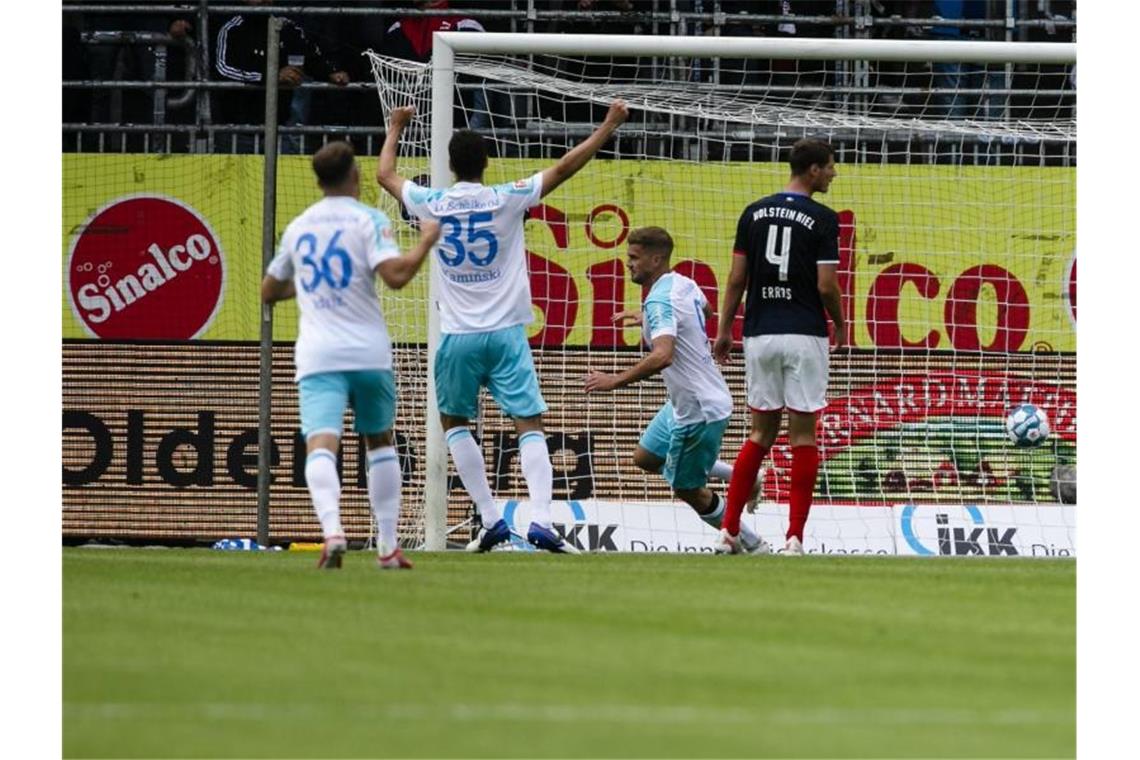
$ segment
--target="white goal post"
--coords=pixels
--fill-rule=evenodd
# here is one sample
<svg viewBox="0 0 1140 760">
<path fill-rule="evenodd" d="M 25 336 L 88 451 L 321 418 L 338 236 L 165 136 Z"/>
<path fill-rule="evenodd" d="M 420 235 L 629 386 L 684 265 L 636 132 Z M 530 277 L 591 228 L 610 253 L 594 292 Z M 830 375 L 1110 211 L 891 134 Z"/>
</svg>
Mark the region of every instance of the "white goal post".
<svg viewBox="0 0 1140 760">
<path fill-rule="evenodd" d="M 813 83 L 811 97 L 801 96 L 797 88 L 808 79 L 798 67 L 796 74 L 781 80 L 773 74 L 763 81 L 772 84 L 769 93 L 763 87 L 725 86 L 687 78 L 650 82 L 640 70 L 635 83 L 618 76 L 584 74 L 560 80 L 564 67 L 535 65 L 535 59 L 580 61 L 622 57 L 663 60 L 662 69 L 676 69 L 676 59 L 727 59 L 751 61 L 834 62 L 870 62 L 898 64 L 900 102 L 913 101 L 921 87 L 911 64 L 923 69 L 928 80 L 940 65 L 979 64 L 1008 64 L 1032 71 L 1033 67 L 1075 65 L 1077 47 L 1069 43 L 970 42 L 911 40 L 727 38 L 715 37 L 471 33 L 445 32 L 435 33 L 430 71 L 430 139 L 429 143 L 431 185 L 443 188 L 451 183 L 447 147 L 455 126 L 452 113 L 466 108 L 459 100 L 458 77 L 463 75 L 484 81 L 501 80 L 504 92 L 515 92 L 511 88 L 529 88 L 547 98 L 565 97 L 568 102 L 601 106 L 621 96 L 635 110 L 662 115 L 660 128 L 642 127 L 643 146 L 655 145 L 664 158 L 672 149 L 699 163 L 703 154 L 674 146 L 672 130 L 679 124 L 694 134 L 692 141 L 700 142 L 702 129 L 715 141 L 720 157 L 712 162 L 733 162 L 738 154 L 752 157 L 754 148 L 763 147 L 761 155 L 777 164 L 776 152 L 790 143 L 790 135 L 814 134 L 827 139 L 841 132 L 861 140 L 872 134 L 882 137 L 882 164 L 896 166 L 884 175 L 901 189 L 909 181 L 902 170 L 915 160 L 929 160 L 931 176 L 928 195 L 914 201 L 915 208 L 928 208 L 944 202 L 945 190 L 977 182 L 972 170 L 978 165 L 1026 165 L 1026 146 L 1040 146 L 1041 167 L 1053 160 L 1048 146 L 1063 145 L 1065 166 L 1071 166 L 1070 150 L 1075 148 L 1075 111 L 1061 114 L 1056 106 L 1045 106 L 1032 92 L 1016 106 L 1010 92 L 984 81 L 979 89 L 990 88 L 1001 100 L 1003 113 L 981 115 L 982 106 L 963 118 L 953 104 L 936 114 L 897 105 L 895 101 L 876 97 L 873 85 L 843 90 L 855 94 L 856 100 L 844 100 L 840 108 L 828 93 L 830 79 L 822 75 Z M 897 369 L 912 357 L 920 357 L 926 378 L 940 377 L 944 367 L 948 383 L 953 383 L 953 372 L 966 377 L 985 376 L 994 361 L 993 378 L 1005 377 L 1002 402 L 1043 392 L 1033 379 L 1048 380 L 1051 374 L 1063 375 L 1053 364 L 1044 348 L 1027 353 L 1025 341 L 1034 341 L 1063 356 L 1070 341 L 1064 330 L 1068 326 L 1048 315 L 1034 318 L 1030 335 L 1022 334 L 1031 329 L 1021 324 L 1023 301 L 1034 305 L 1037 293 L 1026 294 L 1014 266 L 1007 267 L 1008 282 L 992 276 L 999 267 L 983 262 L 972 268 L 962 265 L 963 272 L 950 271 L 958 265 L 960 250 L 976 245 L 1001 255 L 1027 260 L 1030 255 L 1058 255 L 1055 250 L 1043 251 L 1028 231 L 1000 252 L 995 231 L 1002 224 L 1019 228 L 1028 224 L 1013 208 L 1014 201 L 986 196 L 970 203 L 995 209 L 1006 216 L 980 231 L 965 229 L 968 225 L 945 215 L 937 217 L 949 232 L 942 238 L 914 243 L 915 250 L 929 250 L 931 256 L 944 256 L 948 269 L 916 261 L 891 262 L 890 256 L 899 257 L 899 250 L 872 251 L 866 255 L 874 258 L 877 278 L 868 293 L 856 286 L 852 287 L 867 304 L 867 327 L 861 328 L 870 336 L 862 345 L 871 348 L 876 362 L 873 373 L 863 378 L 872 384 L 878 377 L 908 377 L 907 373 Z M 427 321 L 427 396 L 423 532 L 424 548 L 431 550 L 445 549 L 448 527 L 448 453 L 434 408 L 433 368 L 435 350 L 439 340 L 434 261 L 429 282 Z M 1064 186 L 1067 178 L 1038 177 L 1029 172 L 1002 179 L 1011 183 L 1034 183 L 1043 198 L 1038 222 L 1043 226 L 1037 238 L 1062 237 L 1068 234 L 1070 194 Z M 993 500 L 1008 507 L 1009 501 L 997 496 L 975 454 L 961 451 L 951 442 L 946 455 L 956 485 L 966 472 L 975 479 L 960 499 Z M 904 487 L 895 501 L 924 500 L 925 479 L 912 476 L 905 461 L 898 469 L 907 470 L 903 477 Z M 527 114 L 531 125 L 540 130 L 550 128 L 569 136 L 574 126 L 568 118 L 544 121 L 538 114 Z M 969 163 L 969 171 L 959 171 L 959 177 L 942 177 L 940 150 L 954 141 L 952 169 Z M 1038 465 L 1012 463 L 1005 478 L 995 477 L 1009 488 L 1023 488 L 1013 482 Z M 954 402 L 944 418 L 932 411 L 928 426 L 953 425 L 958 416 L 966 415 Z M 887 238 L 883 233 L 910 223 L 889 219 L 887 224 L 879 222 L 867 232 Z M 894 409 L 895 423 L 902 426 L 918 424 L 900 403 Z M 844 465 L 850 473 L 851 489 L 857 489 L 863 463 L 852 460 Z M 1031 481 L 1026 502 L 1032 504 L 1049 501 Z M 534 145 L 509 136 L 505 141 L 521 155 Z M 856 380 L 848 380 L 852 406 L 858 404 L 862 391 Z M 382 101 L 387 104 L 377 56 L 372 57 Z M 998 151 L 994 160 L 977 161 L 978 145 L 984 151 Z M 928 318 L 932 324 L 940 318 L 936 306 L 943 306 L 944 324 L 937 324 L 924 335 Z M 891 501 L 880 478 L 874 487 L 886 504 Z M 886 194 L 874 201 L 880 207 L 889 207 L 897 200 Z M 993 329 L 978 325 L 982 312 L 998 326 Z M 758 126 L 777 136 L 764 141 L 756 137 Z M 725 219 L 738 214 L 743 205 L 724 208 Z M 953 440 L 965 440 L 963 432 L 955 428 L 946 434 Z M 979 423 L 990 425 L 989 410 L 977 413 Z M 656 409 L 642 404 L 646 423 Z M 505 128 L 519 133 L 518 116 L 511 110 L 515 123 Z M 721 456 L 730 460 L 739 442 L 734 441 L 731 453 L 726 449 Z M 965 331 L 961 325 L 972 318 L 975 324 Z M 1058 397 L 1069 392 L 1066 387 L 1054 389 Z M 962 305 L 967 295 L 975 299 L 973 305 Z M 924 159 L 921 151 L 932 145 L 928 159 Z M 650 394 L 655 404 L 660 397 L 659 389 Z M 855 412 L 848 420 L 836 423 L 854 425 Z M 937 471 L 931 498 L 936 501 Z M 1071 248 L 1075 245 L 1070 238 L 1060 243 Z M 778 186 L 772 181 L 766 192 L 774 192 Z M 943 250 L 942 245 L 959 246 L 952 251 Z M 978 387 L 977 398 L 989 392 Z M 724 203 L 738 204 L 735 195 Z M 1014 384 L 1024 382 L 1033 386 L 1029 389 Z M 1058 456 L 1057 463 L 1069 463 L 1068 459 Z M 1013 159 L 999 152 L 1008 148 Z M 1072 421 L 1059 420 L 1062 429 Z M 1014 335 L 1002 337 L 1007 327 Z M 722 235 L 731 240 L 731 228 Z M 1016 455 L 1000 452 L 1007 460 Z M 966 77 L 972 74 L 958 72 L 954 76 Z M 968 158 L 969 149 L 974 151 L 974 158 Z M 956 399 L 957 390 L 947 392 Z M 918 434 L 929 436 L 929 428 Z M 588 233 L 592 215 L 586 221 Z M 1075 387 L 1072 404 L 1075 415 Z M 667 180 L 647 179 L 647 183 Z M 627 155 L 614 155 L 619 161 Z M 891 147 L 905 143 L 905 148 Z M 567 330 L 581 328 L 570 325 Z M 1075 300 L 1072 306 L 1075 321 Z"/>
</svg>

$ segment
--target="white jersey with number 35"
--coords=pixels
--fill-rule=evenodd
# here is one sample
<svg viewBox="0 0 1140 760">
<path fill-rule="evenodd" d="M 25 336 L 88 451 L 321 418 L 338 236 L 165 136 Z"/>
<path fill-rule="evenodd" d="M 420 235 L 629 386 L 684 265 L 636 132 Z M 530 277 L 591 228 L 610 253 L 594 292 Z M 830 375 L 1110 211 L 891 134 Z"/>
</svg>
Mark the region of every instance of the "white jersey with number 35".
<svg viewBox="0 0 1140 760">
<path fill-rule="evenodd" d="M 300 314 L 300 326 L 295 348 L 296 379 L 323 372 L 380 369 L 393 369 L 391 343 L 376 291 L 374 269 L 380 262 L 400 255 L 388 216 L 347 196 L 332 196 L 315 203 L 289 224 L 282 237 L 278 252 L 266 272 L 279 281 L 293 280 Z"/>
<path fill-rule="evenodd" d="M 441 228 L 435 263 L 439 273 L 441 330 L 445 334 L 486 332 L 533 322 L 523 225 L 527 210 L 539 203 L 542 192 L 542 174 L 510 183 L 490 186 L 462 181 L 444 190 L 425 188 L 408 181 L 403 186 L 403 202 L 411 215 L 438 221 Z"/>
</svg>

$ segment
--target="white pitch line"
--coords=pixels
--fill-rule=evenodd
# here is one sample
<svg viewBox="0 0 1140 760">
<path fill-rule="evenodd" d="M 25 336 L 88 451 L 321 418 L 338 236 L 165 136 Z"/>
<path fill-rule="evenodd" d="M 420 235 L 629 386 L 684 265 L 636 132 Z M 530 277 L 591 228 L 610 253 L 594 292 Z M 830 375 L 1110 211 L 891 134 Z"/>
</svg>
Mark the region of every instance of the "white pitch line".
<svg viewBox="0 0 1140 760">
<path fill-rule="evenodd" d="M 759 709 L 615 704 L 607 705 L 461 704 L 350 705 L 336 706 L 325 703 L 296 703 L 278 704 L 256 703 L 107 703 L 65 702 L 64 720 L 112 720 L 171 719 L 256 722 L 327 717 L 331 713 L 361 718 L 418 721 L 578 723 L 583 722 L 641 724 L 853 725 L 1036 725 L 1075 723 L 1075 711 L 1006 708 L 1001 710 L 914 708 L 840 708 L 836 707 Z"/>
</svg>

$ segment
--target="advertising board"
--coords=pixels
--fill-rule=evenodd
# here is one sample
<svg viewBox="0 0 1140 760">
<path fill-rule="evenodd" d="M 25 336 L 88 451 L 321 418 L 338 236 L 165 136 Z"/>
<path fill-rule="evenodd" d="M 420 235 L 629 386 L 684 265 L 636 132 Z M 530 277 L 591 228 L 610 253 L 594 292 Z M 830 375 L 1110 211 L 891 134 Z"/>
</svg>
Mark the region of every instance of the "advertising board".
<svg viewBox="0 0 1140 760">
<path fill-rule="evenodd" d="M 824 200 L 841 218 L 841 281 L 854 346 L 877 349 L 1012 352 L 1075 351 L 1075 169 L 1034 167 L 961 167 L 846 164 Z M 156 327 L 149 313 L 158 308 L 196 326 L 195 312 L 219 301 L 183 284 L 206 275 L 211 265 L 197 264 L 182 275 L 161 262 L 176 246 L 205 254 L 204 241 L 226 264 L 217 317 L 202 323 L 193 337 L 217 340 L 257 340 L 261 255 L 262 158 L 255 156 L 188 156 L 68 154 L 63 157 L 64 337 L 148 338 L 181 336 L 187 331 Z M 769 163 L 700 164 L 625 159 L 594 162 L 532 211 L 525 230 L 536 322 L 529 328 L 532 344 L 548 346 L 637 347 L 638 329 L 614 327 L 613 314 L 637 306 L 641 291 L 627 281 L 623 245 L 632 227 L 658 225 L 668 229 L 676 241 L 674 269 L 695 279 L 715 306 L 727 277 L 738 215 L 748 203 L 783 186 L 787 167 Z M 319 196 L 307 157 L 281 156 L 278 165 L 277 232 Z M 426 305 L 389 318 L 397 342 L 422 343 L 426 338 Z M 546 166 L 529 159 L 497 159 L 489 169 L 488 182 L 516 180 Z M 399 218 L 400 210 L 370 182 L 363 183 L 361 200 Z M 286 305 L 274 325 L 277 340 L 294 340 L 297 322 Z M 110 267 L 105 286 L 92 291 L 88 265 Z M 374 176 L 374 158 L 360 158 L 362 177 Z M 413 231 L 403 226 L 402 245 L 411 245 Z"/>
</svg>

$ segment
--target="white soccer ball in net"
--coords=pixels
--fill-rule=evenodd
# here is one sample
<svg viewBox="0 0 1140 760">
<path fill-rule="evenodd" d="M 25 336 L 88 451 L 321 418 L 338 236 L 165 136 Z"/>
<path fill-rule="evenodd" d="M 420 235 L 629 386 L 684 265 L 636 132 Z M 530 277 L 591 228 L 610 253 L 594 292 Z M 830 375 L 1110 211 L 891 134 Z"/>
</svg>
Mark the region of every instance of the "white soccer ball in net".
<svg viewBox="0 0 1140 760">
<path fill-rule="evenodd" d="M 1016 447 L 1035 447 L 1040 445 L 1048 438 L 1050 431 L 1048 416 L 1043 409 L 1031 404 L 1021 404 L 1013 409 L 1008 416 L 1006 422 L 1006 430 L 1008 438 Z"/>
</svg>

